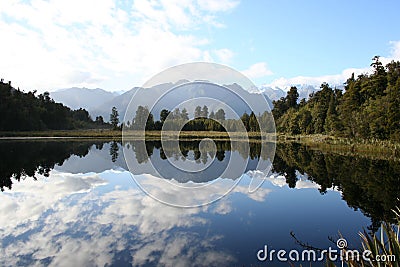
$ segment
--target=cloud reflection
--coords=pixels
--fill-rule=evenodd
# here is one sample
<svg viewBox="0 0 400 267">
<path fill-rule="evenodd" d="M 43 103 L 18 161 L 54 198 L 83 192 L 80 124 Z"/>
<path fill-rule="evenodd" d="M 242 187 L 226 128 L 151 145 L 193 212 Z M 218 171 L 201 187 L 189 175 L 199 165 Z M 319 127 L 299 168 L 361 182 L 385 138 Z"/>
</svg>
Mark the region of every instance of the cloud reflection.
<svg viewBox="0 0 400 267">
<path fill-rule="evenodd" d="M 5 266 L 16 265 L 77 266 L 106 265 L 124 263 L 136 265 L 160 265 L 177 266 L 200 265 L 227 265 L 235 263 L 235 257 L 228 252 L 217 248 L 217 242 L 224 236 L 212 234 L 203 235 L 196 231 L 191 231 L 192 227 L 206 226 L 209 222 L 203 213 L 228 214 L 233 210 L 229 198 L 225 198 L 210 206 L 186 209 L 167 206 L 147 196 L 132 183 L 122 186 L 113 179 L 132 179 L 127 171 L 108 171 L 98 174 L 71 174 L 52 170 L 49 178 L 41 177 L 36 181 L 29 179 L 16 183 L 12 191 L 6 191 L 0 195 L 0 208 L 3 214 L 0 219 L 0 239 L 4 257 L 0 257 L 0 265 Z M 270 190 L 258 190 L 256 194 L 248 195 L 254 200 L 263 201 Z M 235 188 L 233 193 L 247 193 L 248 185 L 240 185 Z M 180 195 L 184 198 L 195 197 L 200 199 L 208 197 L 200 195 L 191 196 Z"/>
</svg>

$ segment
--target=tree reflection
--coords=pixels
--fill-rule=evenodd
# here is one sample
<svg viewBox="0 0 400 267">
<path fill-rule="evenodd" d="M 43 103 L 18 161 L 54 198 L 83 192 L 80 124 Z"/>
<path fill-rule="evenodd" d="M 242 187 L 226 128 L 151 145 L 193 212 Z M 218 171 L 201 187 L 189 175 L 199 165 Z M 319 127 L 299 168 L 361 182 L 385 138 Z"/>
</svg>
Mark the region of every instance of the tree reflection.
<svg viewBox="0 0 400 267">
<path fill-rule="evenodd" d="M 100 146 L 104 142 L 60 141 L 51 141 L 47 142 L 37 141 L 28 142 L 16 141 L 2 141 L 0 145 L 2 153 L 0 155 L 0 187 L 3 192 L 5 187 L 6 188 L 12 189 L 12 178 L 18 181 L 26 177 L 33 177 L 34 180 L 37 174 L 47 177 L 49 176 L 49 172 L 53 169 L 55 165 L 62 165 L 64 161 L 72 155 L 76 155 L 82 157 L 88 153 L 92 145 Z"/>
<path fill-rule="evenodd" d="M 328 188 L 337 187 L 342 193 L 342 197 L 347 203 L 351 207 L 356 210 L 360 209 L 364 214 L 372 219 L 371 230 L 376 230 L 382 220 L 387 220 L 392 221 L 394 216 L 392 211 L 395 207 L 400 197 L 400 162 L 396 161 L 371 159 L 366 157 L 356 156 L 347 156 L 330 153 L 322 153 L 321 151 L 309 150 L 304 146 L 293 143 L 278 143 L 273 167 L 274 171 L 285 175 L 289 186 L 294 187 L 295 183 L 297 179 L 293 173 L 293 169 L 302 174 L 307 174 L 309 179 L 320 185 L 320 191 L 323 195 Z"/>
<path fill-rule="evenodd" d="M 115 141 L 113 141 L 110 146 L 110 154 L 112 162 L 116 162 L 117 158 L 118 160 L 119 152 L 119 147 L 117 142 Z"/>
<path fill-rule="evenodd" d="M 296 187 L 299 174 L 307 175 L 308 179 L 318 184 L 320 193 L 325 194 L 329 188 L 335 187 L 342 192 L 342 197 L 350 207 L 356 210 L 360 209 L 364 214 L 372 219 L 372 230 L 379 226 L 381 220 L 391 220 L 393 216 L 392 209 L 394 209 L 400 196 L 400 161 L 384 160 L 351 155 L 342 155 L 307 149 L 307 147 L 296 143 L 277 143 L 273 166 L 273 171 L 285 176 L 286 182 L 290 188 Z M 5 188 L 11 189 L 13 181 L 19 181 L 27 176 L 36 179 L 35 175 L 39 174 L 47 177 L 56 164 L 61 165 L 72 155 L 83 157 L 87 155 L 90 149 L 105 150 L 104 143 L 110 143 L 109 152 L 112 161 L 116 162 L 120 155 L 119 150 L 121 142 L 95 141 L 0 141 L 0 187 L 3 192 Z M 187 159 L 194 160 L 200 164 L 204 164 L 211 159 L 210 148 L 206 142 L 205 148 L 200 151 L 199 147 L 200 141 L 180 141 L 178 150 L 172 143 L 165 142 L 162 147 L 161 141 L 149 141 L 145 142 L 131 141 L 124 146 L 129 150 L 133 150 L 138 164 L 144 164 L 149 162 L 150 157 L 159 157 L 164 164 L 168 158 L 183 161 Z M 232 152 L 236 151 L 245 159 L 267 159 L 269 147 L 265 148 L 258 142 L 250 142 L 248 146 L 239 142 L 217 141 L 215 155 L 217 164 L 212 168 L 213 174 L 218 175 L 229 160 Z M 189 180 L 200 182 L 208 181 L 211 177 L 196 176 L 178 177 L 172 168 L 166 177 L 180 179 L 184 182 Z M 246 171 L 252 168 L 249 164 Z M 169 170 L 165 163 L 165 170 Z"/>
</svg>

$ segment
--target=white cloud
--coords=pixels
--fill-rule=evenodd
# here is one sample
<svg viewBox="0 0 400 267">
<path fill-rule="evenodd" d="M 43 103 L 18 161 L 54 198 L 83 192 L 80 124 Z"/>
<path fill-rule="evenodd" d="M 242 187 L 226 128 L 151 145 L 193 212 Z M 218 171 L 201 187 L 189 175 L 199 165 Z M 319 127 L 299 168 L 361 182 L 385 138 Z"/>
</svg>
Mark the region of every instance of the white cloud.
<svg viewBox="0 0 400 267">
<path fill-rule="evenodd" d="M 381 61 L 384 65 L 392 61 L 392 60 L 399 61 L 400 59 L 400 41 L 392 41 L 390 42 L 391 48 L 391 52 L 389 57 L 381 57 L 380 59 Z"/>
<path fill-rule="evenodd" d="M 272 87 L 276 87 L 284 89 L 287 89 L 295 85 L 311 85 L 319 88 L 321 84 L 325 82 L 333 86 L 338 85 L 342 85 L 349 78 L 350 78 L 352 73 L 354 73 L 356 77 L 360 74 L 370 72 L 372 68 L 368 67 L 366 68 L 361 68 L 359 69 L 355 68 L 351 68 L 343 70 L 342 73 L 334 75 L 317 76 L 311 77 L 313 76 L 298 76 L 290 78 L 286 78 L 282 77 L 275 80 L 266 86 Z"/>
<path fill-rule="evenodd" d="M 272 75 L 273 73 L 272 71 L 268 69 L 267 64 L 264 62 L 260 62 L 252 65 L 247 69 L 242 71 L 243 74 L 250 78 L 259 78 Z"/>
<path fill-rule="evenodd" d="M 226 64 L 230 62 L 234 55 L 234 53 L 230 50 L 225 48 L 223 49 L 218 49 L 213 51 L 213 52 L 216 56 L 218 61 L 222 63 Z"/>
<path fill-rule="evenodd" d="M 239 3 L 239 1 L 221 0 L 198 0 L 198 3 L 201 8 L 208 11 L 215 12 L 224 11 L 228 11 L 236 7 Z"/>
<path fill-rule="evenodd" d="M 109 89 L 128 89 L 141 83 L 144 79 L 169 66 L 186 62 L 210 60 L 210 54 L 218 61 L 228 61 L 232 55 L 226 47 L 216 51 L 207 50 L 204 46 L 209 43 L 208 39 L 193 35 L 200 26 L 204 25 L 222 27 L 217 16 L 220 12 L 226 12 L 236 7 L 238 2 L 228 0 L 221 2 L 186 0 L 180 1 L 163 0 L 153 1 L 149 0 L 119 1 L 106 0 L 70 1 L 55 0 L 51 1 L 36 0 L 31 2 L 9 1 L 4 2 L 0 11 L 0 30 L 3 36 L 7 36 L 7 42 L 1 42 L 2 59 L 0 63 L 0 72 L 6 80 L 12 80 L 14 85 L 28 90 L 37 89 L 50 90 L 75 86 L 93 87 L 102 84 L 124 84 L 127 88 L 105 88 Z M 118 77 L 130 77 L 132 84 L 122 83 Z"/>
<path fill-rule="evenodd" d="M 392 49 L 391 53 L 393 58 L 397 60 L 400 60 L 400 41 L 393 41 L 391 42 L 392 48 Z"/>
</svg>

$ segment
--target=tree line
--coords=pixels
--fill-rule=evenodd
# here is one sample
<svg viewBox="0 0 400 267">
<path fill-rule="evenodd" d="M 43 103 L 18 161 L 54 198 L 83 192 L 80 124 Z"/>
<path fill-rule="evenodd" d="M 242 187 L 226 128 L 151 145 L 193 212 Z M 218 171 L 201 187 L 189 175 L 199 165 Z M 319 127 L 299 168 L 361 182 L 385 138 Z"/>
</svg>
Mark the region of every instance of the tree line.
<svg viewBox="0 0 400 267">
<path fill-rule="evenodd" d="M 344 137 L 368 139 L 372 138 L 383 139 L 400 140 L 400 62 L 393 61 L 384 66 L 376 55 L 371 65 L 374 70 L 372 74 L 362 74 L 357 77 L 353 74 L 345 83 L 344 93 L 341 89 L 332 88 L 326 83 L 322 83 L 320 91 L 310 94 L 308 101 L 304 99 L 298 101 L 299 94 L 296 87 L 291 87 L 286 96 L 273 102 L 274 108 L 272 112 L 274 116 L 278 132 L 293 134 L 325 134 Z"/>
<path fill-rule="evenodd" d="M 95 121 L 92 120 L 87 110 L 81 108 L 76 110 L 72 110 L 60 103 L 56 103 L 50 96 L 48 92 L 42 94 L 36 95 L 36 91 L 26 93 L 11 86 L 11 82 L 5 83 L 3 79 L 0 82 L 0 112 L 1 116 L 0 125 L 0 131 L 21 131 L 44 130 L 60 130 L 84 128 L 109 127 L 104 121 L 101 116 L 96 117 Z"/>
<path fill-rule="evenodd" d="M 132 130 L 143 129 L 142 125 L 147 130 L 177 130 L 181 128 L 185 131 L 211 131 L 230 132 L 241 131 L 244 127 L 247 132 L 259 132 L 261 128 L 274 132 L 274 119 L 277 132 L 292 134 L 325 134 L 344 137 L 369 139 L 370 138 L 400 140 L 400 61 L 393 61 L 384 66 L 376 55 L 372 61 L 373 73 L 369 74 L 353 75 L 345 82 L 345 91 L 330 87 L 328 83 L 323 83 L 320 90 L 311 94 L 308 100 L 303 99 L 299 100 L 299 95 L 296 87 L 291 87 L 286 96 L 272 102 L 274 106 L 272 113 L 266 112 L 259 114 L 245 112 L 239 119 L 227 119 L 223 109 L 209 111 L 207 106 L 197 106 L 194 110 L 194 119 L 189 120 L 189 114 L 186 108 L 170 110 L 164 109 L 159 113 L 160 120 L 155 120 L 153 115 L 147 107 L 139 106 L 131 121 L 127 121 L 120 125 L 118 110 L 114 106 L 110 115 L 110 123 L 106 123 L 102 116 L 98 116 L 93 120 L 86 109 L 72 110 L 60 103 L 56 103 L 50 96 L 48 92 L 36 95 L 36 91 L 26 93 L 11 86 L 11 82 L 0 81 L 0 110 L 2 117 L 0 121 L 0 131 L 60 130 L 65 129 L 100 128 L 111 128 L 118 129 L 122 126 Z"/>
<path fill-rule="evenodd" d="M 240 118 L 241 119 L 227 119 L 225 111 L 221 108 L 214 112 L 214 111 L 209 112 L 208 106 L 204 105 L 203 107 L 197 106 L 194 111 L 194 119 L 189 120 L 189 114 L 186 108 L 181 109 L 177 108 L 172 111 L 165 109 L 161 110 L 159 120 L 155 120 L 153 115 L 146 106 L 138 106 L 135 115 L 131 121 L 127 121 L 123 126 L 127 129 L 134 130 L 139 130 L 144 129 L 148 131 L 157 130 L 178 130 L 182 129 L 184 131 L 204 131 L 231 132 L 240 131 L 244 127 L 247 132 L 260 132 L 260 124 L 265 126 L 266 129 L 271 129 L 271 133 L 274 131 L 272 113 L 265 111 L 263 114 L 257 115 L 253 112 L 250 113 L 244 112 Z M 111 117 L 116 118 L 112 114 Z"/>
</svg>

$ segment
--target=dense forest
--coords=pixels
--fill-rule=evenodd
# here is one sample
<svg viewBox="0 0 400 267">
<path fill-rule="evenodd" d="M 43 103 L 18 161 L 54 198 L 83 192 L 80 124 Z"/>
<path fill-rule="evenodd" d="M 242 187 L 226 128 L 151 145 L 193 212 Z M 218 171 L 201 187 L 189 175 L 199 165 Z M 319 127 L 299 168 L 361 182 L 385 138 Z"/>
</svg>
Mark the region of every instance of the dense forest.
<svg viewBox="0 0 400 267">
<path fill-rule="evenodd" d="M 44 130 L 61 130 L 70 129 L 103 127 L 108 125 L 103 120 L 101 116 L 97 117 L 94 122 L 86 110 L 81 108 L 76 110 L 72 110 L 60 103 L 56 103 L 53 99 L 51 99 L 48 92 L 36 96 L 36 91 L 26 93 L 11 86 L 11 82 L 5 83 L 2 78 L 0 82 L 0 113 L 2 118 L 0 121 L 0 131 L 21 131 Z"/>
<path fill-rule="evenodd" d="M 393 61 L 385 66 L 381 63 L 378 56 L 375 56 L 371 65 L 374 70 L 372 74 L 362 74 L 355 78 L 354 74 L 345 82 L 345 91 L 334 89 L 324 82 L 321 86 L 321 90 L 311 94 L 308 100 L 303 99 L 298 101 L 299 95 L 295 86 L 288 91 L 287 96 L 273 102 L 274 106 L 273 113 L 275 120 L 277 131 L 292 134 L 325 134 L 344 137 L 370 139 L 368 138 L 400 140 L 400 62 Z"/>
</svg>

